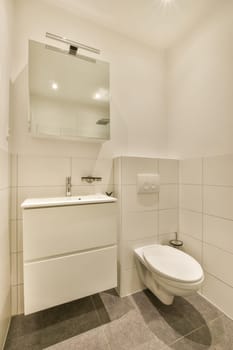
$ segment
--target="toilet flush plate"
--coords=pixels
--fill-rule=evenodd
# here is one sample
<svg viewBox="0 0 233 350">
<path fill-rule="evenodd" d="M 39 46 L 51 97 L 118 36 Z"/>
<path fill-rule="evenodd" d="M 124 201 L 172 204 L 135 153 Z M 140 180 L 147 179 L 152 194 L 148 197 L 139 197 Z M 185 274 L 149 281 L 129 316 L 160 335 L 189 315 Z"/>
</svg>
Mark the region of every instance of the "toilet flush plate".
<svg viewBox="0 0 233 350">
<path fill-rule="evenodd" d="M 138 174 L 137 177 L 137 192 L 140 194 L 152 193 L 156 193 L 159 192 L 160 186 L 160 175 L 158 174 Z"/>
</svg>

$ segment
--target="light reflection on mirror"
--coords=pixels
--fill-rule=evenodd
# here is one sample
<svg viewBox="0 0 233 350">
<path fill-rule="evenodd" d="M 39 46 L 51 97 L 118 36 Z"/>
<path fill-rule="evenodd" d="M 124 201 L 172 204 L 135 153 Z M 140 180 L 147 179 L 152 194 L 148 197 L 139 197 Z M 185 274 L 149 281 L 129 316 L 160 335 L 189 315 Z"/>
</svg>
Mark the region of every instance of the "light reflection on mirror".
<svg viewBox="0 0 233 350">
<path fill-rule="evenodd" d="M 56 50 L 49 50 L 44 44 L 33 41 L 29 41 L 29 83 L 31 132 L 33 136 L 42 137 L 52 137 L 66 139 L 84 139 L 105 140 L 109 139 L 110 129 L 109 85 L 109 64 L 100 60 L 85 60 L 81 58 L 62 53 Z"/>
</svg>

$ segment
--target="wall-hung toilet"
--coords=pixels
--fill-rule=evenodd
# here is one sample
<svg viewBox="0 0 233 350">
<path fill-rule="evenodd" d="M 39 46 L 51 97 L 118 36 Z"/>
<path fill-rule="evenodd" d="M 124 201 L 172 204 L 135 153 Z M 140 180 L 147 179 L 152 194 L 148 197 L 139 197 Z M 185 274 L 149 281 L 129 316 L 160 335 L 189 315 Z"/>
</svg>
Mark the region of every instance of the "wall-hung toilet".
<svg viewBox="0 0 233 350">
<path fill-rule="evenodd" d="M 180 250 L 164 245 L 155 244 L 155 245 L 141 247 L 134 250 L 136 257 L 136 263 L 140 278 L 145 286 L 165 304 L 169 305 L 173 303 L 174 296 L 183 296 L 191 294 L 200 288 L 204 280 L 204 274 L 201 265 L 192 257 Z"/>
</svg>

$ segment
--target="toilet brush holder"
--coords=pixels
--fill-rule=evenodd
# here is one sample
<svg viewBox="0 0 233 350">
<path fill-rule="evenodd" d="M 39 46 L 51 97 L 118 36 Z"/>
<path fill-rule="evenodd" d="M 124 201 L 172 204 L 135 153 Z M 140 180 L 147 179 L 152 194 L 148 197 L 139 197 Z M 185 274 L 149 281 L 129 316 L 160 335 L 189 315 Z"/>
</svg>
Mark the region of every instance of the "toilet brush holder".
<svg viewBox="0 0 233 350">
<path fill-rule="evenodd" d="M 177 235 L 177 231 L 175 234 L 175 239 L 169 241 L 169 243 L 172 247 L 177 248 L 179 248 L 183 246 L 183 241 L 179 240 Z"/>
</svg>

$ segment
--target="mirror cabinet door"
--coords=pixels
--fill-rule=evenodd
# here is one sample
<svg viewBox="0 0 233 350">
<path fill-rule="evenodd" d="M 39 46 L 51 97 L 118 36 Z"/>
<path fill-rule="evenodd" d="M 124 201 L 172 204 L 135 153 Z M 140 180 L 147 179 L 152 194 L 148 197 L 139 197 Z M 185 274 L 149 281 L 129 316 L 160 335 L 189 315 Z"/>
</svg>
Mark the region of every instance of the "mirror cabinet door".
<svg viewBox="0 0 233 350">
<path fill-rule="evenodd" d="M 108 140 L 110 137 L 110 116 L 109 93 L 109 63 L 79 55 L 74 56 L 60 50 L 53 50 L 44 44 L 33 41 L 29 41 L 29 84 L 30 106 L 30 130 L 33 136 L 40 137 L 51 137 L 65 139 L 70 139 Z"/>
</svg>

